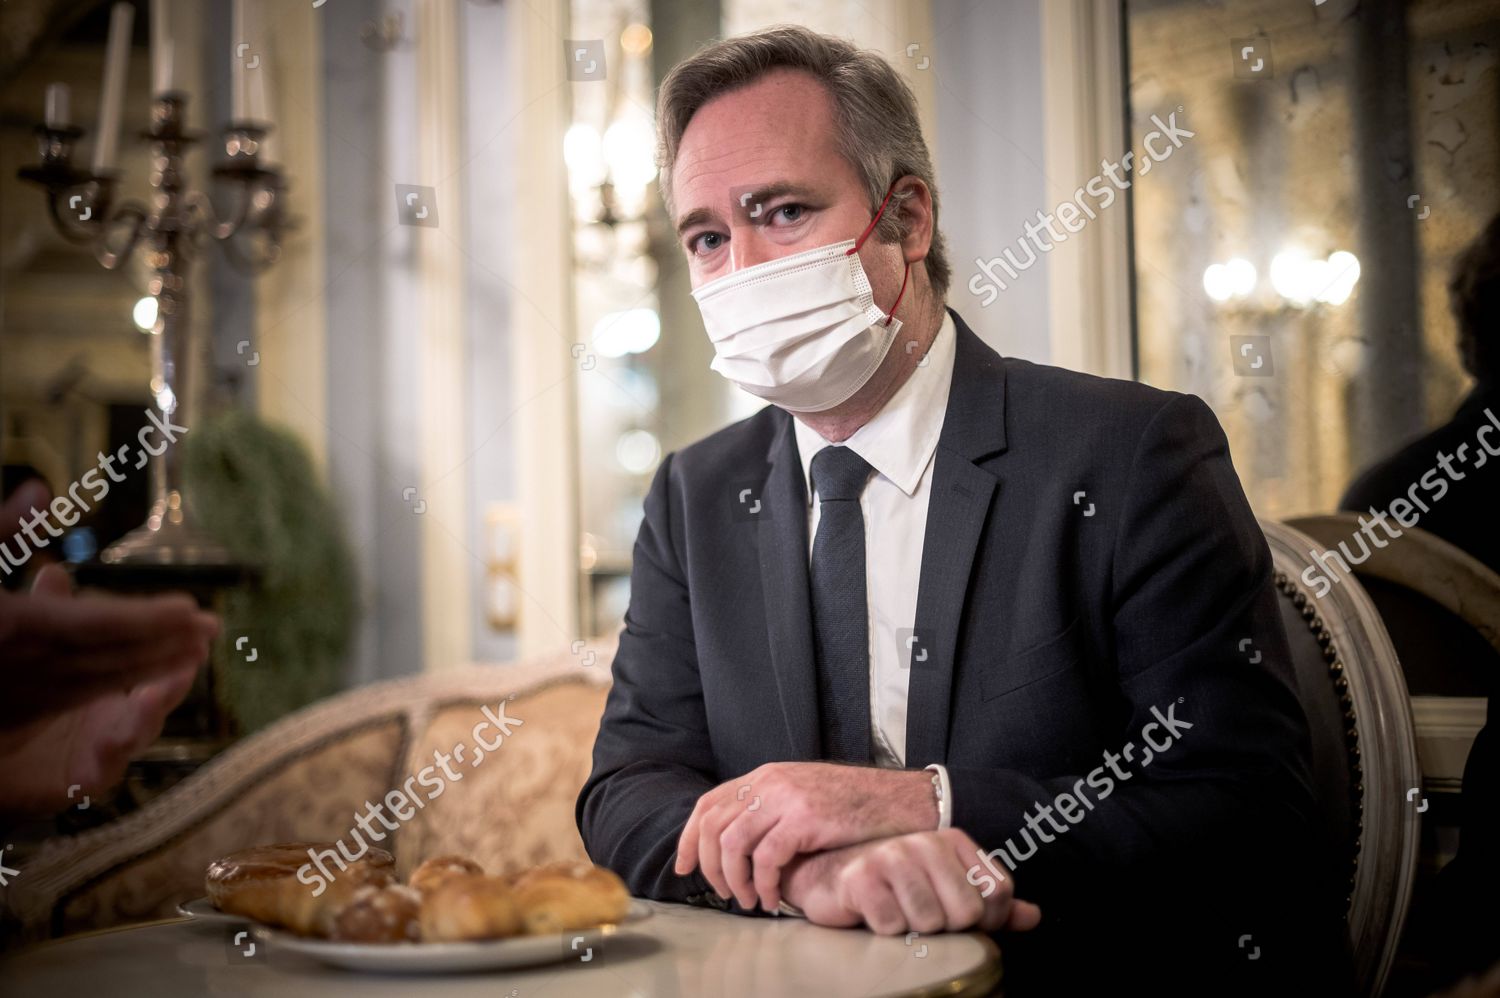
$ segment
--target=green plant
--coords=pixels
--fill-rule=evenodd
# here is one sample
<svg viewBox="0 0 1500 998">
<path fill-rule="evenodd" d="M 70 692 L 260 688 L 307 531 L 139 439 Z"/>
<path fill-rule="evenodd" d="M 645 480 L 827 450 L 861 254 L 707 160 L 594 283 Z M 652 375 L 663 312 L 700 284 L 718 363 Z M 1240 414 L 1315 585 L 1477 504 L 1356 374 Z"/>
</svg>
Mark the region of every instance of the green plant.
<svg viewBox="0 0 1500 998">
<path fill-rule="evenodd" d="M 184 440 L 188 494 L 205 528 L 237 559 L 258 569 L 258 583 L 231 592 L 225 604 L 224 634 L 250 634 L 256 651 L 254 663 L 231 654 L 218 687 L 221 699 L 241 733 L 248 733 L 339 689 L 356 619 L 357 573 L 336 505 L 319 478 L 305 447 L 295 436 L 241 410 L 229 410 L 195 427 Z"/>
</svg>

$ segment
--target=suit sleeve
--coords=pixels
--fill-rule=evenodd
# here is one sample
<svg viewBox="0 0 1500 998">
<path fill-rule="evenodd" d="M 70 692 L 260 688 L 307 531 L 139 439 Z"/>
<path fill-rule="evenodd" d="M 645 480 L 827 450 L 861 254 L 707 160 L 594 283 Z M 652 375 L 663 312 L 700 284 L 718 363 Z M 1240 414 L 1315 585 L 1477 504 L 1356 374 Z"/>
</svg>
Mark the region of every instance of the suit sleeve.
<svg viewBox="0 0 1500 998">
<path fill-rule="evenodd" d="M 1116 760 L 1122 779 L 1101 760 L 1098 770 L 1037 777 L 1013 770 L 950 767 L 955 824 L 988 851 L 1009 842 L 1024 855 L 1027 829 L 1037 849 L 1014 867 L 1018 895 L 1038 902 L 1051 917 L 1098 905 L 1110 890 L 1153 881 L 1156 889 L 1217 872 L 1217 860 L 1195 868 L 1190 856 L 1227 856 L 1259 842 L 1262 855 L 1275 842 L 1304 844 L 1313 806 L 1308 773 L 1308 737 L 1275 592 L 1270 552 L 1230 462 L 1227 441 L 1210 409 L 1194 396 L 1176 396 L 1154 414 L 1138 441 L 1122 494 L 1106 611 L 1109 616 L 1124 727 L 1116 755 L 1133 742 L 1131 757 Z M 1079 797 L 1082 819 L 1047 822 L 1038 811 L 1057 802 L 1059 793 Z"/>
<path fill-rule="evenodd" d="M 577 801 L 577 820 L 587 852 L 594 861 L 619 873 L 633 895 L 726 908 L 698 871 L 682 878 L 673 872 L 678 837 L 698 798 L 717 784 L 698 668 L 688 588 L 672 535 L 681 498 L 674 489 L 671 454 L 661 464 L 644 503 L 644 517 L 633 551 L 630 601 L 612 668 L 613 681 L 594 747 L 592 772 Z"/>
</svg>

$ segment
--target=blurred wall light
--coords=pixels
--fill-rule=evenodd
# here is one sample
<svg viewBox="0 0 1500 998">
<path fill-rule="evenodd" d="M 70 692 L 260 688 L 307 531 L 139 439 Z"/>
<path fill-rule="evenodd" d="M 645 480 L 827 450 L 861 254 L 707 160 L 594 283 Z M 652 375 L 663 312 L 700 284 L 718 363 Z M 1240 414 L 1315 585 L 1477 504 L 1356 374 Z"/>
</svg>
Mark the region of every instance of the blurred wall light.
<svg viewBox="0 0 1500 998">
<path fill-rule="evenodd" d="M 132 318 L 136 326 L 144 333 L 151 333 L 158 317 L 158 304 L 156 299 L 150 296 L 146 296 L 139 299 L 134 305 L 132 311 Z"/>
<path fill-rule="evenodd" d="M 1330 255 L 1326 263 L 1325 275 L 1329 278 L 1328 285 L 1319 293 L 1318 300 L 1334 305 L 1342 304 L 1349 298 L 1360 275 L 1360 265 L 1356 255 L 1347 251 L 1338 251 Z"/>
<path fill-rule="evenodd" d="M 1212 299 L 1222 302 L 1235 298 L 1247 297 L 1254 289 L 1257 277 L 1256 269 L 1249 261 L 1241 257 L 1236 257 L 1223 264 L 1215 263 L 1204 270 L 1203 283 L 1205 290 Z"/>
<path fill-rule="evenodd" d="M 1317 303 L 1340 305 L 1349 299 L 1360 276 L 1360 263 L 1353 253 L 1341 250 L 1333 253 L 1325 260 L 1314 258 L 1300 248 L 1291 248 L 1276 254 L 1270 263 L 1269 276 L 1272 288 L 1283 301 L 1299 308 L 1307 308 Z M 1203 273 L 1203 288 L 1210 298 L 1220 303 L 1249 297 L 1257 285 L 1258 271 L 1247 259 L 1236 257 L 1226 262 L 1210 264 Z"/>
<path fill-rule="evenodd" d="M 637 110 L 630 110 L 609 125 L 604 134 L 602 143 L 604 160 L 618 191 L 623 198 L 633 201 L 643 197 L 646 187 L 656 175 L 654 130 L 650 118 Z"/>
<path fill-rule="evenodd" d="M 631 354 L 642 354 L 656 344 L 660 335 L 660 320 L 657 312 L 650 308 L 633 308 L 625 310 L 607 313 L 598 320 L 594 327 L 591 338 L 596 352 L 605 357 L 618 358 Z"/>
<path fill-rule="evenodd" d="M 1336 251 L 1325 260 L 1314 258 L 1301 249 L 1294 248 L 1281 251 L 1273 258 L 1270 268 L 1271 283 L 1277 294 L 1299 308 L 1306 308 L 1318 302 L 1334 305 L 1342 304 L 1349 298 L 1360 275 L 1360 266 L 1356 255 L 1346 251 Z"/>
<path fill-rule="evenodd" d="M 625 432 L 618 439 L 616 445 L 616 457 L 622 468 L 633 474 L 644 474 L 653 470 L 658 464 L 661 454 L 660 444 L 656 436 L 645 430 L 637 429 Z"/>
<path fill-rule="evenodd" d="M 645 55 L 651 49 L 653 40 L 652 32 L 646 25 L 639 23 L 632 23 L 624 28 L 620 37 L 620 44 L 623 51 L 627 54 L 633 56 Z"/>
<path fill-rule="evenodd" d="M 603 147 L 599 133 L 591 124 L 579 122 L 569 126 L 564 137 L 564 158 L 574 190 L 586 191 L 602 182 L 606 177 Z"/>
</svg>

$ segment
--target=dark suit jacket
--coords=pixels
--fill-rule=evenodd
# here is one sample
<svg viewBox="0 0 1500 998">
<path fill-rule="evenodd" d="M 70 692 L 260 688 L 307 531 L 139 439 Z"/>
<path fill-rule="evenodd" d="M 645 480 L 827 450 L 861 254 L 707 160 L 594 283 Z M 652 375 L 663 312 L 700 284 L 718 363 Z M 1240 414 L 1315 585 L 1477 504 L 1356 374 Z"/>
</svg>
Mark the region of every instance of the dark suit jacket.
<svg viewBox="0 0 1500 998">
<path fill-rule="evenodd" d="M 1038 932 L 1004 939 L 1008 993 L 1067 991 L 1052 976 L 1065 962 L 1069 985 L 1086 986 L 1083 974 L 1146 972 L 1154 990 L 1201 986 L 1204 973 L 1259 989 L 1299 977 L 1299 964 L 1337 949 L 1343 932 L 1314 817 L 1307 732 L 1274 595 L 1270 554 L 1229 459 L 1226 438 L 1199 398 L 999 357 L 954 314 L 958 336 L 953 382 L 936 455 L 914 625 L 927 657 L 910 675 L 906 765 L 945 763 L 951 775 L 954 823 L 988 850 L 1010 840 L 1022 851 L 1026 816 L 1104 767 L 1104 754 L 1133 741 L 1137 752 L 1108 796 L 1095 792 L 1092 809 L 1016 867 L 1017 891 L 1044 909 Z M 578 819 L 590 856 L 621 874 L 636 895 L 724 907 L 700 873 L 678 878 L 672 870 L 678 834 L 701 793 L 770 761 L 819 759 L 820 741 L 808 591 L 807 495 L 789 414 L 771 406 L 663 460 L 650 490 L 634 554 L 630 606 Z M 1143 731 L 1154 707 L 1193 726 L 1143 766 Z"/>
<path fill-rule="evenodd" d="M 1450 420 L 1359 474 L 1339 503 L 1340 509 L 1366 513 L 1372 508 L 1387 510 L 1394 499 L 1407 497 L 1412 490 L 1431 508 L 1420 516 L 1417 526 L 1442 538 L 1475 556 L 1495 571 L 1500 572 L 1500 532 L 1493 527 L 1495 510 L 1500 508 L 1500 461 L 1482 451 L 1479 430 L 1493 423 L 1489 415 L 1500 416 L 1500 384 L 1479 383 L 1470 391 Z M 1420 484 L 1423 477 L 1437 467 L 1437 454 L 1447 453 L 1461 479 L 1450 481 L 1442 499 L 1434 499 L 1434 491 Z M 1492 447 L 1500 441 L 1500 432 L 1485 433 Z M 1441 469 L 1428 482 L 1448 480 Z M 1466 450 L 1462 459 L 1454 457 L 1462 446 Z"/>
</svg>

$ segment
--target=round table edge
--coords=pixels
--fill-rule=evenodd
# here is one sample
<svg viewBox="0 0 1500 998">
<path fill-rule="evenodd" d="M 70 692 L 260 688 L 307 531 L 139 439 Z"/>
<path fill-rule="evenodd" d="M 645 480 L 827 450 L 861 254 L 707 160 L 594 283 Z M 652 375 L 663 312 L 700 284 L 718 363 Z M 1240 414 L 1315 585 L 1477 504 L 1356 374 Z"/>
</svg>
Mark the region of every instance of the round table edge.
<svg viewBox="0 0 1500 998">
<path fill-rule="evenodd" d="M 893 994 L 888 998 L 981 998 L 992 993 L 1002 979 L 1001 952 L 994 940 L 987 934 L 975 932 L 969 934 L 978 941 L 984 951 L 984 958 L 976 968 L 942 983 L 925 985 L 917 989 Z"/>
<path fill-rule="evenodd" d="M 980 998 L 990 994 L 1002 979 L 1001 952 L 992 938 L 984 933 L 971 933 L 984 950 L 984 958 L 976 968 L 942 983 L 923 986 L 915 990 L 897 993 L 890 998 Z M 13 956 L 93 937 L 169 924 L 191 922 L 195 920 L 184 916 L 172 916 L 147 921 L 127 923 L 83 931 L 40 942 L 17 951 Z"/>
</svg>

